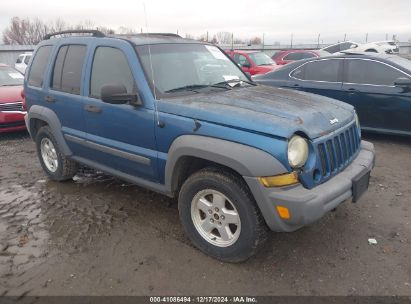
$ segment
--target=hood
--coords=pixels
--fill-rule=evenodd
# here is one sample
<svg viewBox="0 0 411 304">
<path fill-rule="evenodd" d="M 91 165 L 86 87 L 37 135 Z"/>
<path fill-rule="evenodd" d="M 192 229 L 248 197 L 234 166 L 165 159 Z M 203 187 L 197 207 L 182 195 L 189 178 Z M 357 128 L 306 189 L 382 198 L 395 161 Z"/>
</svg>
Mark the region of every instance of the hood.
<svg viewBox="0 0 411 304">
<path fill-rule="evenodd" d="M 22 98 L 21 93 L 23 89 L 23 86 L 18 85 L 20 86 L 0 86 L 0 103 L 18 102 L 22 101 Z"/>
<path fill-rule="evenodd" d="M 199 93 L 194 95 L 158 100 L 158 111 L 228 126 L 267 134 L 279 137 L 288 138 L 297 132 L 302 132 L 312 139 L 325 135 L 340 128 L 354 119 L 354 108 L 350 105 L 325 97 L 304 92 L 260 85 L 251 87 L 235 88 L 229 91 L 210 93 Z"/>
</svg>

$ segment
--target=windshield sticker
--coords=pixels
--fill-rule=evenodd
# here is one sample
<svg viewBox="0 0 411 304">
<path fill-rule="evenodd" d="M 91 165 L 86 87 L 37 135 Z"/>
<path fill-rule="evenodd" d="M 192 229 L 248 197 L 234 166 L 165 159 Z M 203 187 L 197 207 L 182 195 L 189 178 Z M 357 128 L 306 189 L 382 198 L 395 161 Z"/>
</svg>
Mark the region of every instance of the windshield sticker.
<svg viewBox="0 0 411 304">
<path fill-rule="evenodd" d="M 9 76 L 14 79 L 22 79 L 24 78 L 23 75 L 22 75 L 19 73 L 8 73 Z"/>
<path fill-rule="evenodd" d="M 240 80 L 240 78 L 238 76 L 234 75 L 223 75 L 223 77 L 225 81 L 236 80 Z"/>
<path fill-rule="evenodd" d="M 213 46 L 205 45 L 205 46 L 209 52 L 213 55 L 214 58 L 224 60 L 229 61 L 229 60 L 218 48 Z"/>
</svg>

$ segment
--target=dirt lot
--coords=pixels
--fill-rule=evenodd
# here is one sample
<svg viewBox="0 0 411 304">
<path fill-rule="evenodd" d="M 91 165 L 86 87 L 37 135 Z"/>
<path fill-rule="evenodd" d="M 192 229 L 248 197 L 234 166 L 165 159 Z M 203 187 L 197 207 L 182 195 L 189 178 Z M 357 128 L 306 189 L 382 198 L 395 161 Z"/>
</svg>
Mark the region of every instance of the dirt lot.
<svg viewBox="0 0 411 304">
<path fill-rule="evenodd" d="M 0 294 L 15 295 L 197 295 L 236 295 L 240 294 L 267 295 L 411 295 L 411 157 L 411 140 L 380 136 L 364 136 L 377 146 L 377 164 L 372 176 L 370 189 L 357 205 L 347 202 L 315 224 L 290 234 L 273 234 L 263 252 L 245 263 L 233 265 L 221 263 L 206 256 L 191 246 L 179 223 L 176 203 L 170 199 L 89 170 L 83 170 L 72 182 L 58 183 L 48 181 L 43 174 L 36 156 L 34 144 L 25 133 L 0 136 Z M 368 238 L 376 238 L 377 245 L 369 245 Z"/>
</svg>

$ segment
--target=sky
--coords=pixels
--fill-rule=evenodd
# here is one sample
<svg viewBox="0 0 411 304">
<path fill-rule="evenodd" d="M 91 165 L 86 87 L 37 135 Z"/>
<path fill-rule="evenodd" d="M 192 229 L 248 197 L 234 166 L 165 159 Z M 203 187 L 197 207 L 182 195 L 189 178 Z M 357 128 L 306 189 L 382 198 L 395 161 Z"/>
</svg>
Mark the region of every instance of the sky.
<svg viewBox="0 0 411 304">
<path fill-rule="evenodd" d="M 209 31 L 209 37 L 218 32 L 225 31 L 234 33 L 234 37 L 245 39 L 256 36 L 264 38 L 266 44 L 271 44 L 277 41 L 288 45 L 293 35 L 293 43 L 316 43 L 320 33 L 320 43 L 333 43 L 345 39 L 364 43 L 368 32 L 368 41 L 391 39 L 394 33 L 400 41 L 408 41 L 411 37 L 411 0 L 261 0 L 208 0 L 204 1 L 186 0 L 113 0 L 1 0 L 0 19 L 0 33 L 4 31 L 13 16 L 24 18 L 38 18 L 46 22 L 60 18 L 70 24 L 76 24 L 88 20 L 97 26 L 103 26 L 116 29 L 122 26 L 148 32 L 177 32 L 181 35 L 189 34 L 196 37 Z"/>
</svg>

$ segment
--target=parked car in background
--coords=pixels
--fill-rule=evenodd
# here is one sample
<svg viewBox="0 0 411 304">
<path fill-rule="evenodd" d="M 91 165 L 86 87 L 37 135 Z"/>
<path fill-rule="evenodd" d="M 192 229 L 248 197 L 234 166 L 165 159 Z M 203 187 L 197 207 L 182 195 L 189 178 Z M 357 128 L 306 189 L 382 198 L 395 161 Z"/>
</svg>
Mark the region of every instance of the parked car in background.
<svg viewBox="0 0 411 304">
<path fill-rule="evenodd" d="M 290 88 L 313 93 L 341 100 L 354 106 L 361 121 L 361 127 L 365 130 L 384 133 L 391 133 L 411 136 L 411 61 L 395 55 L 384 55 L 368 53 L 349 53 L 330 56 L 325 58 L 314 58 L 290 64 L 279 70 L 265 75 L 254 77 L 255 82 L 272 86 Z"/>
<path fill-rule="evenodd" d="M 0 63 L 0 133 L 17 131 L 26 130 L 24 119 L 24 116 L 26 112 L 24 102 L 23 93 L 23 85 L 24 77 L 20 72 L 9 66 Z"/>
<path fill-rule="evenodd" d="M 276 63 L 278 65 L 283 65 L 296 61 L 304 59 L 319 57 L 329 55 L 331 54 L 327 52 L 319 50 L 284 50 L 279 52 L 272 56 L 272 58 Z"/>
<path fill-rule="evenodd" d="M 268 230 L 291 232 L 317 220 L 349 198 L 355 202 L 366 191 L 374 161 L 374 146 L 362 140 L 354 109 L 351 105 L 319 96 L 258 85 L 250 81 L 243 71 L 219 48 L 211 44 L 182 38 L 173 34 L 139 34 L 128 37 L 120 36 L 106 37 L 101 31 L 72 31 L 84 35 L 49 39 L 62 34 L 68 35 L 68 31 L 46 36 L 45 40 L 39 43 L 26 77 L 25 88 L 28 110 L 25 120 L 31 136 L 36 143 L 39 161 L 45 173 L 51 180 L 60 181 L 72 179 L 81 164 L 106 172 L 144 187 L 178 199 L 178 210 L 183 227 L 195 246 L 207 254 L 224 261 L 237 262 L 245 260 L 252 255 L 263 245 Z M 346 133 L 347 141 L 337 146 L 333 143 Z M 345 151 L 335 160 L 331 151 Z"/>
<path fill-rule="evenodd" d="M 225 52 L 241 67 L 243 71 L 252 75 L 263 74 L 274 70 L 279 67 L 268 55 L 263 52 L 259 51 L 249 51 L 231 50 Z"/>
<path fill-rule="evenodd" d="M 347 41 L 331 45 L 320 50 L 333 54 L 344 51 L 367 52 L 379 53 L 384 54 L 399 54 L 399 49 L 394 41 L 386 41 L 374 42 L 362 44 L 355 42 L 350 41 Z"/>
<path fill-rule="evenodd" d="M 28 53 L 20 54 L 16 61 L 15 66 L 15 68 L 23 74 L 25 74 L 26 69 L 29 62 L 32 56 L 32 53 L 30 52 Z"/>
<path fill-rule="evenodd" d="M 399 53 L 399 49 L 395 42 L 391 41 L 381 41 L 379 42 L 374 42 L 363 44 L 361 44 L 355 48 L 356 53 L 357 52 L 371 52 L 385 54 L 397 54 Z"/>
</svg>

